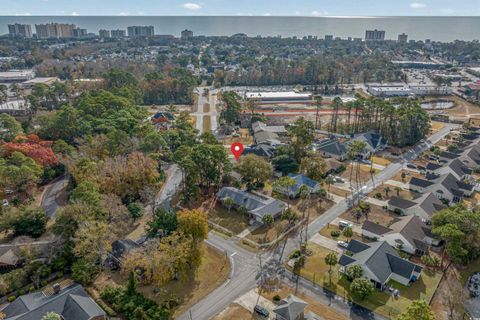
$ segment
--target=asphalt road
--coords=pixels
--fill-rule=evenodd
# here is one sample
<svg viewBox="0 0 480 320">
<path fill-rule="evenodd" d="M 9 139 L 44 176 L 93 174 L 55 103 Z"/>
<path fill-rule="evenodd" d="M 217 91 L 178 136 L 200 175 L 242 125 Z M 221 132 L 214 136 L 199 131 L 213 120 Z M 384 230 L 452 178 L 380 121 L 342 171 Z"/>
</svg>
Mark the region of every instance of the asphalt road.
<svg viewBox="0 0 480 320">
<path fill-rule="evenodd" d="M 167 210 L 171 210 L 170 203 L 173 197 L 177 192 L 182 182 L 183 178 L 182 172 L 180 168 L 177 164 L 172 164 L 167 168 L 165 173 L 167 178 L 159 193 L 156 195 L 155 202 L 156 206 L 163 206 Z"/>
<path fill-rule="evenodd" d="M 68 175 L 65 174 L 64 176 L 58 178 L 53 182 L 46 186 L 46 188 L 42 196 L 41 207 L 45 210 L 47 214 L 51 219 L 54 218 L 57 210 L 60 206 L 57 201 L 57 197 L 58 198 L 62 192 L 65 192 L 69 180 Z"/>
<path fill-rule="evenodd" d="M 210 233 L 207 242 L 230 255 L 232 262 L 232 274 L 229 280 L 191 308 L 192 319 L 199 320 L 208 319 L 224 309 L 238 297 L 256 286 L 256 280 L 259 276 L 259 259 L 256 254 L 243 249 L 231 241 Z M 454 128 L 459 126 L 452 124 L 446 124 L 446 126 L 433 135 L 426 141 L 419 144 L 406 153 L 396 162 L 389 165 L 361 188 L 355 197 L 361 198 L 370 192 L 378 185 L 385 181 L 390 179 L 409 162 L 413 160 L 449 133 Z M 346 211 L 354 202 L 349 198 L 336 204 L 307 226 L 309 239 L 325 226 Z M 285 259 L 292 250 L 299 247 L 301 236 L 297 235 L 287 240 L 284 250 L 280 244 L 271 252 L 263 254 L 264 264 L 276 259 L 278 264 L 283 264 Z M 384 318 L 364 308 L 350 303 L 342 305 L 353 319 L 382 319 Z M 315 289 L 306 279 L 300 279 L 299 284 L 304 289 L 315 291 L 316 296 L 322 296 L 329 299 L 340 300 L 327 291 Z M 178 319 L 191 319 L 188 312 L 183 315 Z M 283 252 L 282 258 L 279 256 Z"/>
</svg>

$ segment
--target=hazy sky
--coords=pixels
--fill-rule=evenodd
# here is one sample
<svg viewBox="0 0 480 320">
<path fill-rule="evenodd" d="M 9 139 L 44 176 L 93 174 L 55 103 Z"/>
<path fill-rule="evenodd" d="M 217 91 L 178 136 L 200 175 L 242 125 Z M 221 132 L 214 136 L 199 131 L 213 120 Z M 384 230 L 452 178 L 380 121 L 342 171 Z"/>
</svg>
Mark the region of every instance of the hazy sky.
<svg viewBox="0 0 480 320">
<path fill-rule="evenodd" d="M 0 15 L 244 15 L 323 16 L 424 16 L 443 16 L 447 15 L 466 16 L 480 16 L 480 0 L 325 0 L 172 0 L 14 0 L 0 0 Z"/>
</svg>

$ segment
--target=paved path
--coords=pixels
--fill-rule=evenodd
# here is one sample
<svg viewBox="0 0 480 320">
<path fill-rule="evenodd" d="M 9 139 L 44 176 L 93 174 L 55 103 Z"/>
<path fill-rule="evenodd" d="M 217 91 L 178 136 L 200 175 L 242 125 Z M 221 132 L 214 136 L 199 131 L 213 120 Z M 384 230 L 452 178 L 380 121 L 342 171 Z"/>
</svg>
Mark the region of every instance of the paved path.
<svg viewBox="0 0 480 320">
<path fill-rule="evenodd" d="M 218 128 L 217 112 L 216 108 L 217 100 L 217 96 L 218 90 L 208 88 L 209 87 L 198 87 L 194 89 L 194 93 L 197 97 L 197 111 L 192 114 L 196 119 L 196 129 L 201 133 L 205 132 L 204 127 L 204 117 L 210 117 L 210 123 L 211 127 L 210 130 L 214 133 L 216 133 Z M 209 110 L 207 113 L 204 108 L 206 103 L 210 104 L 209 105 Z M 208 96 L 203 95 L 206 89 L 208 89 Z"/>
<path fill-rule="evenodd" d="M 362 234 L 362 225 L 355 223 L 351 221 L 347 221 L 352 224 L 352 231 L 360 235 Z M 336 218 L 329 224 L 339 226 L 339 222 L 343 219 L 340 218 Z"/>
<path fill-rule="evenodd" d="M 256 223 L 250 226 L 249 226 L 236 236 L 237 238 L 242 239 L 249 235 L 252 232 L 262 226 L 262 224 L 257 222 Z"/>
<path fill-rule="evenodd" d="M 62 193 L 66 192 L 66 188 L 68 184 L 69 178 L 68 174 L 64 174 L 63 176 L 56 179 L 53 182 L 46 186 L 45 190 L 42 195 L 41 203 L 41 207 L 46 211 L 47 215 L 51 218 L 55 218 L 56 211 L 61 206 L 57 201 L 58 197 L 60 197 Z"/>
<path fill-rule="evenodd" d="M 395 187 L 400 187 L 400 188 L 408 190 L 409 188 L 409 184 L 394 180 L 388 180 L 384 183 L 391 185 Z"/>
<path fill-rule="evenodd" d="M 387 201 L 381 200 L 375 198 L 369 197 L 368 197 L 364 200 L 367 202 L 371 204 L 376 205 L 382 207 L 386 206 L 387 205 Z"/>
<path fill-rule="evenodd" d="M 159 192 L 156 196 L 155 201 L 156 206 L 163 206 L 165 209 L 170 210 L 170 202 L 180 187 L 183 180 L 183 176 L 182 172 L 180 168 L 177 164 L 172 164 L 174 165 L 169 166 L 165 173 L 167 178 L 164 184 Z"/>
<path fill-rule="evenodd" d="M 339 253 L 343 251 L 338 247 L 337 241 L 331 239 L 319 234 L 320 233 L 316 233 L 313 237 L 309 239 L 309 241 L 324 247 L 333 251 L 339 252 Z"/>
<path fill-rule="evenodd" d="M 272 301 L 268 300 L 262 296 L 260 296 L 257 289 L 252 289 L 240 297 L 233 302 L 240 305 L 246 309 L 252 311 L 257 304 L 269 310 L 270 314 L 268 319 L 275 319 L 275 315 L 272 311 L 276 305 Z"/>
</svg>

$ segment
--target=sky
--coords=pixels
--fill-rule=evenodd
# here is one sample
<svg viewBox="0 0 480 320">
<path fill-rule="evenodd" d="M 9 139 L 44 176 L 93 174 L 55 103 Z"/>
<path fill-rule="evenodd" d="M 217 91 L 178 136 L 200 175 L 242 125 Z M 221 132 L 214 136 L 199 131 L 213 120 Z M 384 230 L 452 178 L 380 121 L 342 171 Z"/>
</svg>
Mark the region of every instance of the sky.
<svg viewBox="0 0 480 320">
<path fill-rule="evenodd" d="M 160 15 L 198 15 L 287 16 L 480 16 L 480 0 L 197 0 L 79 0 L 0 0 L 0 15 L 74 15 L 113 15 L 117 16 Z"/>
</svg>

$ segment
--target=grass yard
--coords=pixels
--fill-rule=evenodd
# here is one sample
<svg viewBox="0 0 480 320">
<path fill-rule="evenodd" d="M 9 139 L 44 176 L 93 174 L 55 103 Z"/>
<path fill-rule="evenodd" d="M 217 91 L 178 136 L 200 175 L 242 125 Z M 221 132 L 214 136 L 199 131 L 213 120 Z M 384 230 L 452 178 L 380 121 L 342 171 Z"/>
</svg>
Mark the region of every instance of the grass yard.
<svg viewBox="0 0 480 320">
<path fill-rule="evenodd" d="M 251 240 L 259 244 L 267 243 L 273 241 L 285 231 L 289 221 L 276 220 L 271 227 L 267 227 L 265 224 L 256 229 L 251 232 L 246 238 Z"/>
<path fill-rule="evenodd" d="M 397 191 L 395 186 L 387 184 L 384 184 L 379 186 L 371 192 L 370 192 L 368 196 L 377 199 L 376 196 L 377 193 L 380 193 L 382 196 L 381 200 L 387 200 L 393 197 L 397 197 L 398 196 L 405 199 L 410 200 L 412 200 L 419 197 L 421 195 L 420 194 L 403 189 Z M 388 187 L 390 190 L 387 197 L 387 193 L 384 189 Z"/>
<path fill-rule="evenodd" d="M 159 292 L 154 292 L 155 288 L 154 284 L 146 286 L 138 285 L 137 290 L 147 297 L 160 304 L 174 296 L 179 302 L 179 306 L 175 308 L 173 318 L 175 318 L 186 311 L 203 298 L 227 280 L 230 270 L 230 265 L 229 260 L 225 258 L 225 254 L 209 246 L 204 245 L 204 252 L 202 256 L 201 264 L 194 274 L 192 273 L 189 280 L 183 282 L 179 281 L 172 281 L 157 291 Z M 108 285 L 126 285 L 128 276 L 118 272 L 113 272 L 107 269 L 96 279 L 93 285 L 93 289 L 99 293 Z"/>
<path fill-rule="evenodd" d="M 372 159 L 373 163 L 376 164 L 384 166 L 389 166 L 387 165 L 391 164 L 391 161 L 383 157 L 373 156 Z"/>
<path fill-rule="evenodd" d="M 319 231 L 320 235 L 332 239 L 336 241 L 347 241 L 353 239 L 365 242 L 369 242 L 363 239 L 362 236 L 354 232 L 352 238 L 348 239 L 341 233 L 341 229 L 338 226 L 330 224 L 323 228 Z M 340 235 L 337 237 L 333 237 L 331 234 L 332 231 L 340 231 Z"/>
<path fill-rule="evenodd" d="M 459 271 L 462 284 L 466 283 L 470 275 L 471 275 L 475 272 L 480 272 L 480 258 L 474 261 L 473 261 L 466 266 L 456 266 L 456 269 Z"/>
<path fill-rule="evenodd" d="M 395 218 L 398 217 L 393 213 L 388 211 L 376 205 L 370 204 L 370 210 L 368 213 L 368 220 L 386 226 Z M 340 218 L 347 220 L 352 221 L 359 224 L 363 224 L 367 219 L 366 215 L 361 216 L 358 221 L 354 216 L 354 208 L 352 208 L 347 211 L 341 214 Z"/>
<path fill-rule="evenodd" d="M 248 218 L 237 211 L 233 208 L 228 213 L 228 209 L 224 207 L 218 202 L 211 210 L 207 210 L 208 214 L 208 219 L 213 222 L 229 230 L 234 234 L 238 234 L 248 227 Z"/>
<path fill-rule="evenodd" d="M 424 176 L 418 173 L 407 170 L 401 170 L 401 171 L 396 173 L 392 178 L 392 180 L 398 181 L 404 183 L 409 183 L 410 179 L 413 177 L 421 178 L 425 178 Z M 402 173 L 405 173 L 405 177 L 403 180 L 402 177 Z"/>
<path fill-rule="evenodd" d="M 389 317 L 396 316 L 404 311 L 410 304 L 413 300 L 422 299 L 430 301 L 441 279 L 441 274 L 425 270 L 422 273 L 420 279 L 409 287 L 394 283 L 391 285 L 396 287 L 400 292 L 400 297 L 394 299 L 391 295 L 384 292 L 376 291 L 370 296 L 362 301 L 351 295 L 349 288 L 350 283 L 345 277 L 340 274 L 338 265 L 332 268 L 331 280 L 332 280 L 331 286 L 329 280 L 329 266 L 326 265 L 324 260 L 326 255 L 333 251 L 309 242 L 308 248 L 313 252 L 312 256 L 307 257 L 305 265 L 301 272 L 301 276 L 312 281 L 317 285 L 333 292 L 384 316 Z"/>
</svg>

